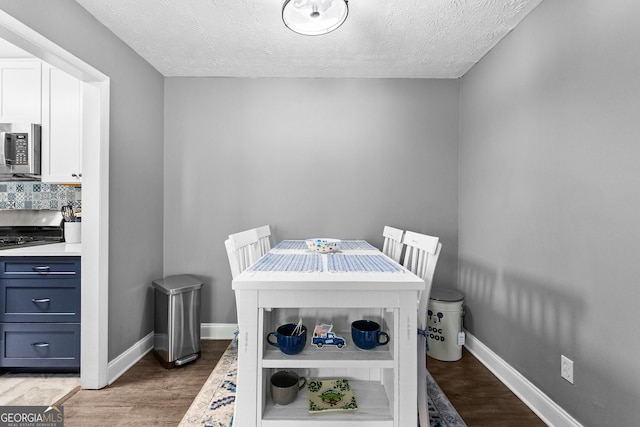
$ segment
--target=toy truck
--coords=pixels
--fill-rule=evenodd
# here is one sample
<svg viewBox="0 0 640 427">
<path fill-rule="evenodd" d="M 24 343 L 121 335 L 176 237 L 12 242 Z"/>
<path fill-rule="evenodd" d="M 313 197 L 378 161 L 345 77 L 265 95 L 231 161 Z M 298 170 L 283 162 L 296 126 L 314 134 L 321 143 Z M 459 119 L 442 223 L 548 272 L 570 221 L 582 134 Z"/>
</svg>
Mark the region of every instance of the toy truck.
<svg viewBox="0 0 640 427">
<path fill-rule="evenodd" d="M 323 325 L 316 325 L 312 338 L 312 344 L 316 346 L 317 348 L 321 348 L 326 345 L 331 345 L 335 346 L 339 349 L 346 345 L 346 341 L 342 337 L 336 336 L 332 329 L 333 325 L 321 324 Z"/>
</svg>

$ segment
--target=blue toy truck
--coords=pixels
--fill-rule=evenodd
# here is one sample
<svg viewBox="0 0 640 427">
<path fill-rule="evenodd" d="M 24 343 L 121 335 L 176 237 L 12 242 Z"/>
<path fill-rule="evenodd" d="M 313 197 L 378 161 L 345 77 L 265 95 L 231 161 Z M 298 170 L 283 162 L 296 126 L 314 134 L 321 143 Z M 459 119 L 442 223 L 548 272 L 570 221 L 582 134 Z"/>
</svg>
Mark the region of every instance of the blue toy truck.
<svg viewBox="0 0 640 427">
<path fill-rule="evenodd" d="M 346 341 L 342 337 L 336 336 L 331 330 L 333 325 L 316 325 L 313 335 L 312 340 L 312 344 L 316 346 L 317 348 L 321 348 L 326 345 L 332 345 L 341 348 L 346 345 Z"/>
</svg>

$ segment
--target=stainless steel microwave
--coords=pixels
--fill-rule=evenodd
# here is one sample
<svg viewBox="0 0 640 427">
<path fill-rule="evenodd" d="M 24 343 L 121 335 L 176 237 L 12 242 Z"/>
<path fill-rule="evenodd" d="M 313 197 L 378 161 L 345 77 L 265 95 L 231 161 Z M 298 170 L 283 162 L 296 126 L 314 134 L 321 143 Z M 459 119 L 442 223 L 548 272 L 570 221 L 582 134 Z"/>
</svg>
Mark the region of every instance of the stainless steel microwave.
<svg viewBox="0 0 640 427">
<path fill-rule="evenodd" d="M 40 180 L 41 174 L 41 125 L 37 124 L 0 123 L 0 180 L 4 181 L 21 180 Z"/>
</svg>

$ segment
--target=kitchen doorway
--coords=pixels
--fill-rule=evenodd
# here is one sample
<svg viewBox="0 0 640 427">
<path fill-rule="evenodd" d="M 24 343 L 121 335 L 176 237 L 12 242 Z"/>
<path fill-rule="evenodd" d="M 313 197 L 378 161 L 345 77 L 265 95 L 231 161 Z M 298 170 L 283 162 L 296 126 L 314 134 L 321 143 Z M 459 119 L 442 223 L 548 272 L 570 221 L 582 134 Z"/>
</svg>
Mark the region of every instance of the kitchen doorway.
<svg viewBox="0 0 640 427">
<path fill-rule="evenodd" d="M 83 185 L 82 200 L 83 206 L 82 241 L 81 348 L 81 384 L 83 388 L 94 389 L 105 387 L 108 383 L 108 292 L 109 242 L 109 105 L 110 81 L 108 77 L 6 13 L 0 10 L 0 37 L 21 49 L 83 81 L 83 141 L 82 154 Z"/>
</svg>

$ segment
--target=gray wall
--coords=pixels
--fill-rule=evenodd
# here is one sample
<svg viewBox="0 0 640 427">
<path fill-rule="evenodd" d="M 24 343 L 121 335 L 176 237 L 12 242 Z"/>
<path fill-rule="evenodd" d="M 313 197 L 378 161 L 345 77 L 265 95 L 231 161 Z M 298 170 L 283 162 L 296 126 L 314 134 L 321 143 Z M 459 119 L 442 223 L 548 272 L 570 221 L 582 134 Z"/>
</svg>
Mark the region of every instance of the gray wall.
<svg viewBox="0 0 640 427">
<path fill-rule="evenodd" d="M 640 110 L 640 3 L 634 1 L 565 0 L 544 2 L 462 79 L 461 94 L 460 175 L 460 287 L 466 294 L 466 328 L 586 426 L 640 426 L 640 365 L 637 361 L 640 350 L 637 328 L 640 298 L 638 248 L 640 237 L 640 122 L 638 114 Z M 574 360 L 574 386 L 560 377 L 560 354 Z"/>
<path fill-rule="evenodd" d="M 73 0 L 0 0 L 0 8 L 111 78 L 110 109 L 110 247 L 109 282 L 109 360 L 115 358 L 153 330 L 153 295 L 150 289 L 152 279 L 162 277 L 163 177 L 163 76 L 154 69 Z"/>
<path fill-rule="evenodd" d="M 314 237 L 362 238 L 380 246 L 383 226 L 389 225 L 440 236 L 443 240 L 443 254 L 437 270 L 435 286 L 450 286 L 456 282 L 457 263 L 458 109 L 459 82 L 455 80 L 420 80 L 167 78 L 165 84 L 165 274 L 192 273 L 204 280 L 202 321 L 206 323 L 236 323 L 236 313 L 229 266 L 223 242 L 229 234 L 265 224 L 271 225 L 275 240 Z"/>
</svg>

